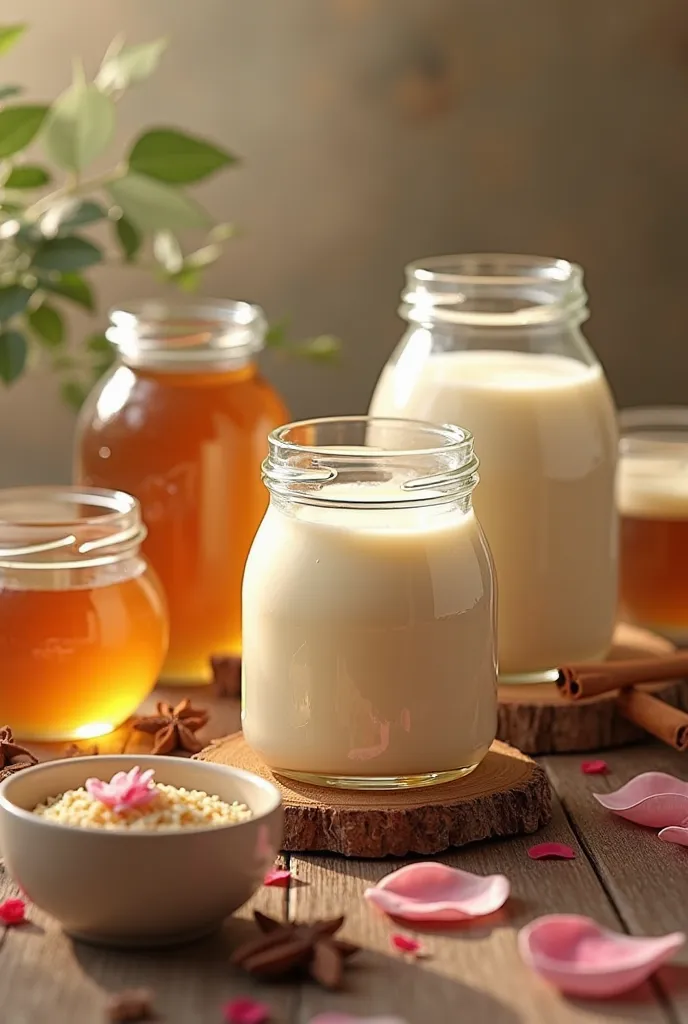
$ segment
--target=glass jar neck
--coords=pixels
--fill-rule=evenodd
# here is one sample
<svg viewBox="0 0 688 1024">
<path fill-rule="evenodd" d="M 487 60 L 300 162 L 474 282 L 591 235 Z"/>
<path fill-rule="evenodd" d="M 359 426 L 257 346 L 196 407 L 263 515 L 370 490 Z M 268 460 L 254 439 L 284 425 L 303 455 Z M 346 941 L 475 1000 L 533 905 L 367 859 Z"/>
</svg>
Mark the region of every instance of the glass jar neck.
<svg viewBox="0 0 688 1024">
<path fill-rule="evenodd" d="M 122 362 L 131 367 L 177 373 L 207 373 L 240 369 L 251 361 L 252 356 L 263 347 L 267 323 L 260 307 L 244 302 L 223 301 L 171 304 L 156 300 L 145 301 L 112 310 L 110 314 L 111 325 L 106 332 L 107 338 L 116 348 Z"/>
<path fill-rule="evenodd" d="M 556 325 L 578 326 L 588 317 L 587 298 L 583 285 L 583 273 L 579 266 L 560 259 L 504 254 L 468 254 L 463 255 L 432 257 L 416 261 L 406 267 L 406 284 L 399 312 L 409 322 L 425 326 L 440 324 L 472 331 L 514 333 L 524 328 L 550 330 Z"/>
<path fill-rule="evenodd" d="M 478 482 L 478 460 L 473 451 L 473 436 L 466 430 L 453 426 L 440 426 L 413 420 L 362 417 L 346 417 L 305 421 L 280 427 L 269 436 L 269 454 L 262 466 L 264 482 L 273 497 L 298 503 L 350 509 L 402 509 L 436 505 L 459 501 L 464 509 L 470 508 L 472 491 Z"/>
<path fill-rule="evenodd" d="M 0 490 L 0 570 L 54 570 L 93 568 L 123 563 L 135 557 L 146 534 L 137 500 L 124 492 L 95 488 L 59 487 L 44 486 Z"/>
</svg>

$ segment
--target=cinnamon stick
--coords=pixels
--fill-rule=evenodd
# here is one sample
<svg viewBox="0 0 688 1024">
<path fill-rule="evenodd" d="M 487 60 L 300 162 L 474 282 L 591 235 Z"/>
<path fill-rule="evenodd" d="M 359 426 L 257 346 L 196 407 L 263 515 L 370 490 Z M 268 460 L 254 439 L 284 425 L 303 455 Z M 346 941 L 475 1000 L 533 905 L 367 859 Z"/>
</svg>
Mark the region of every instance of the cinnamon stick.
<svg viewBox="0 0 688 1024">
<path fill-rule="evenodd" d="M 680 751 L 688 750 L 688 714 L 644 692 L 632 688 L 621 692 L 617 700 L 617 707 L 622 715 L 657 738 Z"/>
<path fill-rule="evenodd" d="M 688 654 L 677 654 L 658 658 L 624 660 L 604 662 L 573 664 L 559 668 L 557 683 L 560 693 L 571 700 L 577 700 L 600 695 L 643 683 L 669 681 L 681 678 L 688 674 Z"/>
</svg>

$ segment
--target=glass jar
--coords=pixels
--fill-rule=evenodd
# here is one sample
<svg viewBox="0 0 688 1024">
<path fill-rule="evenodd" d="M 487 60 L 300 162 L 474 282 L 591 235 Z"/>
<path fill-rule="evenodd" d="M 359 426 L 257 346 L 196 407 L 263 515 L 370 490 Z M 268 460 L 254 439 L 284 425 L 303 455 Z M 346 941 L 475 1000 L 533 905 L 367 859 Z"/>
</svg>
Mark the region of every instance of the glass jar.
<svg viewBox="0 0 688 1024">
<path fill-rule="evenodd" d="M 559 664 L 603 658 L 611 645 L 617 598 L 617 524 L 613 494 L 618 441 L 614 404 L 601 367 L 581 333 L 581 325 L 588 315 L 580 267 L 562 260 L 524 256 L 480 254 L 431 258 L 410 264 L 400 313 L 410 326 L 378 381 L 370 409 L 371 415 L 416 417 L 442 423 L 461 423 L 473 433 L 481 455 L 481 485 L 476 497 L 476 509 L 495 560 L 499 594 L 499 650 L 500 682 L 542 682 L 554 679 Z"/>
<path fill-rule="evenodd" d="M 472 437 L 466 430 L 407 421 L 354 417 L 294 423 L 272 432 L 263 471 L 271 502 L 249 553 L 243 586 L 243 729 L 249 743 L 275 772 L 315 784 L 366 789 L 390 789 L 439 783 L 470 773 L 487 753 L 496 733 L 495 611 L 491 558 L 472 506 L 472 492 L 478 480 Z"/>
<path fill-rule="evenodd" d="M 168 629 L 164 595 L 139 550 L 145 534 L 138 502 L 128 494 L 114 491 L 60 487 L 32 487 L 0 490 L 0 715 L 23 740 L 49 741 L 91 738 L 110 732 L 130 716 L 154 687 L 167 649 Z"/>
<path fill-rule="evenodd" d="M 688 584 L 686 574 L 688 563 L 688 408 L 666 407 L 624 410 L 620 415 L 621 433 L 619 470 L 617 481 L 617 501 L 621 519 L 620 571 L 620 612 L 625 620 L 654 630 L 679 644 L 688 643 Z"/>
<path fill-rule="evenodd" d="M 162 581 L 167 597 L 171 627 L 169 653 L 163 669 L 164 682 L 190 685 L 211 680 L 210 656 L 241 651 L 241 579 L 249 547 L 267 504 L 259 473 L 266 434 L 286 418 L 285 407 L 275 392 L 259 375 L 253 358 L 263 343 L 266 325 L 261 309 L 243 302 L 218 302 L 175 306 L 149 301 L 112 312 L 108 337 L 118 348 L 120 361 L 90 395 L 80 415 L 76 451 L 76 480 L 90 486 L 110 486 L 124 489 L 139 498 L 148 532 L 143 550 Z"/>
</svg>

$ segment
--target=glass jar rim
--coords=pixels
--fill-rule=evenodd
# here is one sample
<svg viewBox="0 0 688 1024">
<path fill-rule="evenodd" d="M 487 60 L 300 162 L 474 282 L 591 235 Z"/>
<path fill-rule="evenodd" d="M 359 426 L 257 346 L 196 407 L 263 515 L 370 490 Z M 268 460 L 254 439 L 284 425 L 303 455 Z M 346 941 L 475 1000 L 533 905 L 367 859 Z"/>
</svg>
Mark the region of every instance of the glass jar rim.
<svg viewBox="0 0 688 1024">
<path fill-rule="evenodd" d="M 70 486 L 41 485 L 0 489 L 0 567 L 26 569 L 56 569 L 108 565 L 130 556 L 136 552 L 146 535 L 138 500 L 126 492 L 101 488 Z"/>
<path fill-rule="evenodd" d="M 639 455 L 664 457 L 671 452 L 674 446 L 685 446 L 688 442 L 688 407 L 682 406 L 630 407 L 619 412 L 620 441 L 620 455 L 625 456 Z"/>
<path fill-rule="evenodd" d="M 167 301 L 149 298 L 118 305 L 109 311 L 110 325 L 105 334 L 127 365 L 186 371 L 193 366 L 203 369 L 224 368 L 245 361 L 263 348 L 268 323 L 260 306 L 245 301 L 217 299 Z"/>
<path fill-rule="evenodd" d="M 293 422 L 276 428 L 268 437 L 269 454 L 262 464 L 263 481 L 270 492 L 302 503 L 350 508 L 407 508 L 448 502 L 471 494 L 478 481 L 478 460 L 473 449 L 473 436 L 467 429 L 451 424 L 437 424 L 420 420 L 359 415 L 353 416 L 317 418 Z M 346 470 L 358 467 L 364 476 L 374 470 L 385 471 L 391 474 L 410 463 L 419 466 L 423 462 L 433 466 L 434 472 L 418 473 L 398 485 L 399 495 L 393 498 L 376 496 L 371 492 L 361 500 L 346 500 L 326 490 L 328 484 L 341 482 Z M 358 429 L 366 433 L 370 430 L 415 432 L 427 441 L 425 445 L 392 447 L 345 443 L 304 443 L 289 436 L 298 432 L 330 430 L 335 433 Z"/>
<path fill-rule="evenodd" d="M 414 260 L 406 266 L 406 283 L 399 312 L 403 319 L 420 323 L 438 320 L 470 327 L 519 327 L 543 325 L 563 319 L 574 319 L 581 323 L 587 316 L 587 297 L 583 284 L 583 271 L 580 265 L 561 258 L 502 253 L 467 253 L 435 256 Z"/>
</svg>

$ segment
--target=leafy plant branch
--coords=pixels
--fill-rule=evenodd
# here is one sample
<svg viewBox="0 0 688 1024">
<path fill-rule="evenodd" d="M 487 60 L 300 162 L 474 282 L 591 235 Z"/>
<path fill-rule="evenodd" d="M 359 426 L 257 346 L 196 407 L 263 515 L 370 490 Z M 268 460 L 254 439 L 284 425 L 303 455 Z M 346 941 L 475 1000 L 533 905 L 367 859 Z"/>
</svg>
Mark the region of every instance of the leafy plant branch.
<svg viewBox="0 0 688 1024">
<path fill-rule="evenodd" d="M 93 314 L 97 303 L 86 272 L 113 259 L 112 243 L 118 255 L 113 260 L 151 271 L 156 278 L 191 292 L 201 285 L 203 272 L 221 257 L 225 243 L 236 236 L 234 225 L 218 224 L 185 188 L 239 164 L 236 156 L 219 145 L 166 125 L 145 130 L 133 141 L 125 157 L 107 172 L 87 175 L 88 168 L 107 151 L 113 139 L 117 103 L 128 90 L 155 72 L 166 46 L 166 39 L 127 46 L 121 37 L 110 45 L 92 82 L 87 80 L 81 63 L 75 65 L 72 85 L 50 105 L 14 102 L 23 90 L 17 85 L 0 86 L 0 380 L 8 385 L 19 379 L 32 362 L 45 358 L 60 377 L 63 397 L 77 407 L 93 383 L 114 360 L 113 350 L 102 333 L 95 333 L 70 350 L 62 308 L 65 302 Z M 340 344 L 329 336 L 289 343 L 285 321 L 270 328 L 267 345 L 290 355 L 325 360 L 336 358 Z M 0 57 L 22 38 L 26 25 L 0 26 Z M 39 164 L 22 160 L 25 149 L 38 142 L 48 160 Z M 179 238 L 190 231 L 203 233 L 202 245 L 185 252 Z M 102 242 L 103 232 L 113 243 Z"/>
</svg>

